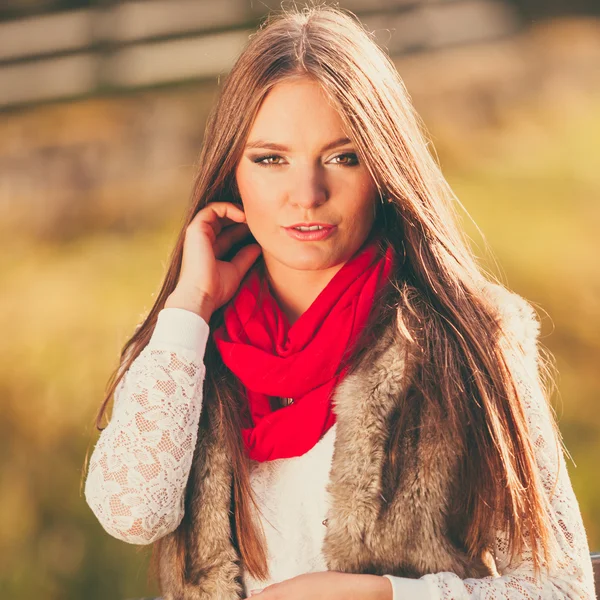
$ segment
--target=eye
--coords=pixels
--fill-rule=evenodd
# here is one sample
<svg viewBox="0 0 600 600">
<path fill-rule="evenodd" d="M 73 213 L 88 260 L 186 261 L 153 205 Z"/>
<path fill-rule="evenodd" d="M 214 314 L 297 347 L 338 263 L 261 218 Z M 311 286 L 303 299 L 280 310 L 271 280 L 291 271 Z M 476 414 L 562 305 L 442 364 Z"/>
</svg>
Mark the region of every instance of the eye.
<svg viewBox="0 0 600 600">
<path fill-rule="evenodd" d="M 349 152 L 350 153 L 339 154 L 331 160 L 340 159 L 349 159 L 344 161 L 335 163 L 344 166 L 354 166 L 358 165 L 358 158 L 356 154 Z"/>
<path fill-rule="evenodd" d="M 271 159 L 280 159 L 282 158 L 278 155 L 264 155 L 266 156 L 262 156 L 252 159 L 254 163 L 264 166 L 273 165 L 278 165 L 282 163 L 268 162 Z"/>
<path fill-rule="evenodd" d="M 278 155 L 271 154 L 252 158 L 253 162 L 262 166 L 270 166 L 268 165 L 277 166 L 283 164 L 282 157 Z M 358 165 L 358 159 L 356 153 L 349 152 L 338 155 L 331 160 L 341 159 L 342 160 L 334 163 L 343 166 L 354 166 Z"/>
</svg>

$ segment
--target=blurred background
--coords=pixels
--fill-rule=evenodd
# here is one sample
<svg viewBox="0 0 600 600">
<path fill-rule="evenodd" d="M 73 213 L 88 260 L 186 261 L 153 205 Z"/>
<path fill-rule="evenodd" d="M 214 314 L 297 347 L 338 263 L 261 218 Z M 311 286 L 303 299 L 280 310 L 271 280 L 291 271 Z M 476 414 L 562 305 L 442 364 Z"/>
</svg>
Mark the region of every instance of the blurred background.
<svg viewBox="0 0 600 600">
<path fill-rule="evenodd" d="M 0 4 L 0 450 L 0 591 L 8 599 L 122 599 L 153 595 L 158 589 L 146 579 L 149 548 L 124 544 L 105 533 L 84 501 L 82 483 L 85 456 L 98 438 L 93 421 L 122 346 L 154 301 L 187 204 L 206 117 L 220 84 L 243 45 L 270 9 L 280 10 L 280 3 L 263 0 L 3 0 Z M 509 286 L 538 307 L 542 318 L 542 342 L 554 353 L 560 377 L 553 401 L 565 443 L 573 458 L 569 470 L 593 550 L 600 550 L 600 409 L 600 271 L 600 0 L 347 0 L 337 4 L 354 11 L 392 57 L 430 134 L 446 177 L 482 233 L 464 218 L 478 256 Z"/>
</svg>

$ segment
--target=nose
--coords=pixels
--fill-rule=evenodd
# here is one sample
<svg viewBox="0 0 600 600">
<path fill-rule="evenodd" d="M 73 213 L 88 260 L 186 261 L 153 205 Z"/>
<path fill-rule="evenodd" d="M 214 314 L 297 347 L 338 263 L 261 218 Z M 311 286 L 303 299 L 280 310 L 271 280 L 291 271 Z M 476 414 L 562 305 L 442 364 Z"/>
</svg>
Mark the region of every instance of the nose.
<svg viewBox="0 0 600 600">
<path fill-rule="evenodd" d="M 306 209 L 314 208 L 326 202 L 329 196 L 329 192 L 323 171 L 318 165 L 306 165 L 302 167 L 298 167 L 294 177 L 290 180 L 291 186 L 288 195 L 290 203 Z"/>
</svg>

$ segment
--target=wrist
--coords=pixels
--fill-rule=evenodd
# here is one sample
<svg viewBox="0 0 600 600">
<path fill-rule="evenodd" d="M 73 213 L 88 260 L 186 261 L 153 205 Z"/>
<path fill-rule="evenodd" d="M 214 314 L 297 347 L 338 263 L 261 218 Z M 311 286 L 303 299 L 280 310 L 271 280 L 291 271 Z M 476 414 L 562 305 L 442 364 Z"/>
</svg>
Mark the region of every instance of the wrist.
<svg viewBox="0 0 600 600">
<path fill-rule="evenodd" d="M 168 296 L 164 306 L 166 308 L 179 308 L 193 312 L 203 318 L 208 323 L 214 311 L 214 302 L 209 296 L 204 294 L 194 297 L 179 293 L 175 291 Z"/>
<path fill-rule="evenodd" d="M 393 588 L 392 583 L 387 577 L 374 575 L 373 578 L 373 600 L 393 600 Z"/>
<path fill-rule="evenodd" d="M 352 574 L 356 579 L 353 589 L 359 592 L 356 597 L 364 598 L 370 600 L 393 600 L 393 587 L 391 581 L 387 578 L 382 576 L 370 574 Z"/>
</svg>

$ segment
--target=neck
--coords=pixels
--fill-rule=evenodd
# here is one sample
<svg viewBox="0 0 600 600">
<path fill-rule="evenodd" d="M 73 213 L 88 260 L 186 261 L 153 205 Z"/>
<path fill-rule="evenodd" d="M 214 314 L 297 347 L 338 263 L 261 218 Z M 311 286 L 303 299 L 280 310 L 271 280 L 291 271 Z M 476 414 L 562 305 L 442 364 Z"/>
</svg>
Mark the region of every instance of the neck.
<svg viewBox="0 0 600 600">
<path fill-rule="evenodd" d="M 264 254 L 264 274 L 267 278 L 273 295 L 291 325 L 305 312 L 333 277 L 342 267 L 344 263 L 339 264 L 327 269 L 315 270 L 302 270 L 292 269 Z"/>
</svg>

